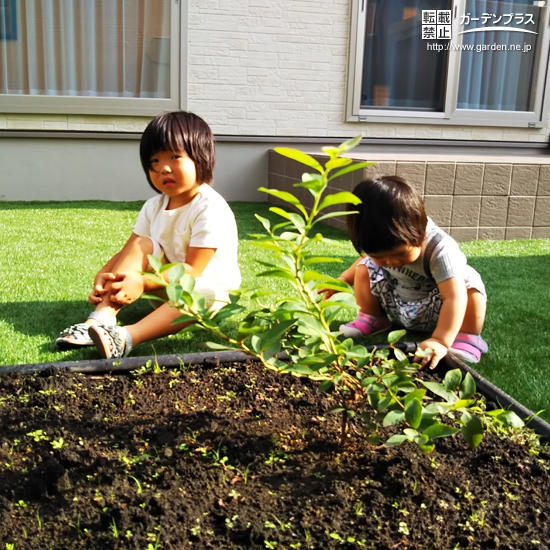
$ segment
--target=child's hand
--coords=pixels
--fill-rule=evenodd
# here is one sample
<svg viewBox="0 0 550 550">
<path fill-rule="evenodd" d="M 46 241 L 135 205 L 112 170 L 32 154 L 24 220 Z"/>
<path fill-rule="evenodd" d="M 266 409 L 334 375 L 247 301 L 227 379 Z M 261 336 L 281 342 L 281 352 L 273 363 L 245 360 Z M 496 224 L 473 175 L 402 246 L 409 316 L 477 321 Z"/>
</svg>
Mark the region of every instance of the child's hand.
<svg viewBox="0 0 550 550">
<path fill-rule="evenodd" d="M 113 273 L 107 272 L 105 273 L 100 273 L 95 277 L 93 289 L 88 298 L 88 302 L 94 305 L 100 303 L 103 299 L 104 296 L 109 290 L 105 288 L 106 284 L 110 281 L 114 281 L 116 277 Z"/>
<path fill-rule="evenodd" d="M 116 281 L 111 284 L 111 300 L 116 303 L 123 305 L 127 305 L 136 301 L 144 292 L 144 283 L 142 275 L 137 272 L 123 272 L 121 273 L 116 273 Z"/>
<path fill-rule="evenodd" d="M 428 338 L 419 344 L 419 349 L 424 350 L 429 348 L 434 352 L 428 357 L 415 357 L 413 361 L 419 363 L 422 367 L 429 366 L 430 369 L 435 369 L 438 364 L 442 358 L 446 356 L 448 349 L 447 347 L 437 340 L 433 338 Z"/>
<path fill-rule="evenodd" d="M 340 291 L 338 291 L 333 289 L 319 289 L 318 292 L 319 294 L 323 294 L 323 300 L 327 300 L 331 297 L 336 293 Z"/>
</svg>

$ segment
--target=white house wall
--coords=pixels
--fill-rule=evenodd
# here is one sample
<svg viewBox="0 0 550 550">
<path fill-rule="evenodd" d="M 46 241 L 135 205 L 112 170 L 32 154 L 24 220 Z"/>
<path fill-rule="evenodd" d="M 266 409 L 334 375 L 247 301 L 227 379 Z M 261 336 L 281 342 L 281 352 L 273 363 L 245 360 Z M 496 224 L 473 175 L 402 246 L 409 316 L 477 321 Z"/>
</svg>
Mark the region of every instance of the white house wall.
<svg viewBox="0 0 550 550">
<path fill-rule="evenodd" d="M 256 187 L 265 184 L 267 175 L 267 151 L 272 145 L 268 136 L 296 138 L 345 138 L 363 133 L 366 137 L 537 143 L 548 142 L 548 128 L 532 129 L 413 124 L 345 123 L 350 0 L 189 0 L 187 32 L 187 68 L 182 67 L 182 77 L 187 83 L 186 109 L 201 115 L 224 140 L 218 147 L 217 187 L 230 200 L 263 200 Z M 99 132 L 94 139 L 53 139 L 45 135 L 31 139 L 4 132 L 0 140 L 0 162 L 4 170 L 0 182 L 0 198 L 7 200 L 90 198 L 128 200 L 147 198 L 151 194 L 140 170 L 136 137 L 150 120 L 146 117 L 12 114 L 0 113 L 0 130 L 36 131 Z M 130 133 L 129 139 L 102 139 L 102 132 Z M 266 138 L 258 143 L 231 142 L 231 136 Z M 30 187 L 12 185 L 22 175 Z M 68 160 L 65 153 L 69 143 L 73 154 Z M 29 149 L 35 157 L 29 163 Z"/>
<path fill-rule="evenodd" d="M 188 0 L 188 66 L 181 76 L 188 81 L 187 109 L 204 117 L 220 135 L 349 137 L 362 132 L 366 137 L 381 138 L 458 139 L 469 140 L 543 142 L 548 141 L 548 128 L 534 129 L 401 124 L 344 123 L 350 0 Z M 0 114 L 0 129 L 39 130 L 118 131 L 141 132 L 149 119 L 140 117 Z"/>
</svg>

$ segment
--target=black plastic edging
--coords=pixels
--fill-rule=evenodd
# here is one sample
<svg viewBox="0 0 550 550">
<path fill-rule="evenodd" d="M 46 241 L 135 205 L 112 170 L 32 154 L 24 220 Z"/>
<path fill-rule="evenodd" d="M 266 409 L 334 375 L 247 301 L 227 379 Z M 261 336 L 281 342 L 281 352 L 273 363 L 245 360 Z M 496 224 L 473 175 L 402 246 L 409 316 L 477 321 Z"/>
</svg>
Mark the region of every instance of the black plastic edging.
<svg viewBox="0 0 550 550">
<path fill-rule="evenodd" d="M 51 369 L 59 370 L 64 369 L 73 373 L 96 374 L 109 374 L 126 373 L 141 368 L 149 362 L 156 363 L 161 366 L 171 368 L 177 368 L 185 364 L 201 364 L 205 362 L 218 361 L 223 363 L 236 362 L 242 362 L 253 359 L 251 355 L 237 351 L 212 351 L 177 355 L 169 355 L 130 357 L 118 359 L 106 359 L 82 361 L 74 361 L 0 366 L 0 377 L 11 373 L 20 374 L 33 374 L 47 371 Z M 394 345 L 406 353 L 413 353 L 418 345 L 412 342 L 404 342 Z M 368 350 L 388 348 L 388 344 L 366 345 Z M 281 359 L 286 358 L 283 353 Z"/>
<path fill-rule="evenodd" d="M 476 384 L 477 392 L 481 393 L 487 400 L 493 402 L 501 408 L 513 411 L 532 429 L 541 436 L 543 441 L 550 442 L 550 424 L 545 421 L 502 390 L 484 378 L 475 370 L 455 357 L 448 354 L 442 361 L 443 369 L 446 371 L 457 368 L 461 370 L 463 374 L 468 373 L 472 376 Z"/>
<path fill-rule="evenodd" d="M 130 357 L 120 359 L 58 362 L 14 365 L 0 367 L 0 377 L 9 374 L 32 374 L 44 372 L 51 370 L 66 370 L 73 373 L 96 374 L 108 374 L 127 373 L 145 366 L 147 362 L 156 363 L 161 366 L 171 368 L 177 368 L 183 365 L 200 364 L 219 361 L 221 363 L 242 362 L 253 359 L 250 355 L 236 351 L 213 351 L 207 352 L 183 354 L 179 355 L 166 355 L 143 357 Z M 488 381 L 470 367 L 455 357 L 447 355 L 440 364 L 445 372 L 458 367 L 464 374 L 469 373 L 475 380 L 477 389 L 487 400 L 495 403 L 500 407 L 513 411 L 547 442 L 550 442 L 550 425 L 492 383 Z M 406 353 L 413 353 L 417 348 L 417 343 L 411 342 L 401 342 L 394 345 Z M 364 346 L 369 350 L 387 348 L 387 344 Z"/>
</svg>

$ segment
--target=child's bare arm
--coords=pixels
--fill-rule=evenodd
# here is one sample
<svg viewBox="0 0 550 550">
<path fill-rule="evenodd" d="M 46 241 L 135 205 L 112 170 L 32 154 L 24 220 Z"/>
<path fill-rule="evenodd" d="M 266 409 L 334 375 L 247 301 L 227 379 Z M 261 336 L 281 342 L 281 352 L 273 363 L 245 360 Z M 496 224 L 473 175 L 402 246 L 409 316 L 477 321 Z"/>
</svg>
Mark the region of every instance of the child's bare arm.
<svg viewBox="0 0 550 550">
<path fill-rule="evenodd" d="M 439 362 L 447 353 L 448 348 L 452 345 L 463 323 L 467 304 L 467 291 L 463 279 L 454 277 L 440 283 L 438 287 L 442 300 L 442 305 L 437 324 L 432 336 L 420 343 L 419 347 L 422 349 L 432 348 L 434 351 L 431 357 L 422 359 L 422 366 L 429 364 L 432 369 L 436 367 Z"/>
<path fill-rule="evenodd" d="M 359 263 L 364 257 L 359 257 L 355 262 L 337 277 L 341 280 L 352 286 L 354 285 L 354 281 L 356 268 Z M 324 298 L 325 300 L 329 298 L 338 291 L 331 289 L 322 289 L 318 292 L 324 293 Z"/>
<path fill-rule="evenodd" d="M 87 301 L 92 304 L 97 304 L 101 302 L 104 296 L 108 291 L 105 287 L 107 282 L 116 280 L 116 276 L 112 271 L 119 259 L 124 249 L 124 246 L 120 251 L 115 254 L 100 270 L 96 275 L 94 279 L 92 292 L 90 294 Z M 125 245 L 125 246 L 132 240 L 133 234 L 132 235 Z"/>
</svg>

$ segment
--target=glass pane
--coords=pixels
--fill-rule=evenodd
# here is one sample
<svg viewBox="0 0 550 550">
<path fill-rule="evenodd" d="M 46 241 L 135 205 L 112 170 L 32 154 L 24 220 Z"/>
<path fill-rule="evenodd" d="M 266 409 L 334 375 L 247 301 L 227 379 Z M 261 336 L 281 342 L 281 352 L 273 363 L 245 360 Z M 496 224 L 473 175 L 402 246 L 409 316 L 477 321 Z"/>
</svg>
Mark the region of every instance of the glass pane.
<svg viewBox="0 0 550 550">
<path fill-rule="evenodd" d="M 0 11 L 0 33 L 9 38 L 0 39 L 0 93 L 26 95 L 151 98 L 169 98 L 170 82 L 170 0 L 19 0 L 16 11 Z M 15 5 L 4 0 L 0 0 L 5 4 Z"/>
<path fill-rule="evenodd" d="M 438 40 L 437 35 L 429 41 L 423 39 L 423 10 L 452 10 L 452 0 L 375 0 L 367 2 L 366 17 L 366 29 L 361 108 L 392 108 L 399 109 L 440 111 L 444 110 L 444 97 L 448 59 L 448 51 L 445 49 L 450 40 Z"/>
<path fill-rule="evenodd" d="M 461 17 L 463 39 L 457 108 L 462 109 L 473 109 L 519 111 L 533 111 L 536 86 L 536 78 L 545 13 L 545 9 L 532 4 L 544 5 L 546 2 L 483 0 L 467 0 L 465 13 Z"/>
</svg>

